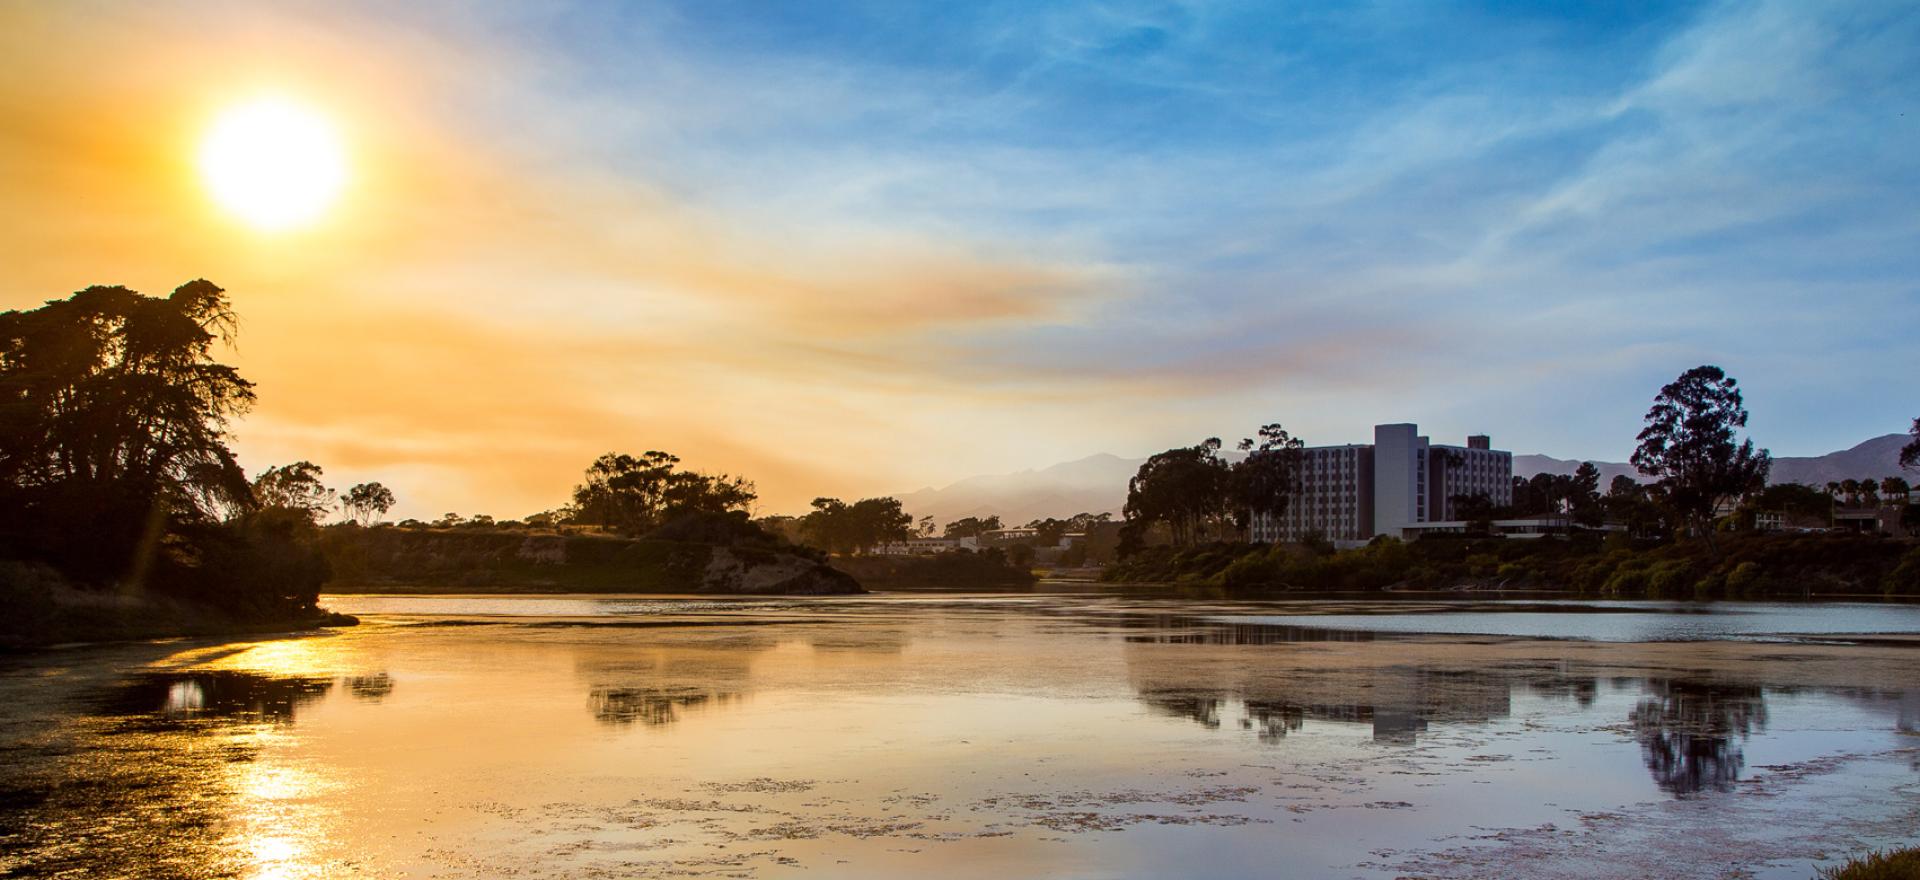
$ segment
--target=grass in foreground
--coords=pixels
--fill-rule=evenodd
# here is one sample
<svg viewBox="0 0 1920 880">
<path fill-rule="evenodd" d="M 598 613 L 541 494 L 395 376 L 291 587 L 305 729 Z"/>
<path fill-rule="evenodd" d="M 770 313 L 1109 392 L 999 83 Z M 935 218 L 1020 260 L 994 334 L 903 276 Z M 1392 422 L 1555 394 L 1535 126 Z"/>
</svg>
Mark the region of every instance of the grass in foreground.
<svg viewBox="0 0 1920 880">
<path fill-rule="evenodd" d="M 1920 880 L 1920 848 L 1903 848 L 1894 850 L 1870 852 L 1862 856 L 1850 859 L 1844 864 L 1834 868 L 1820 869 L 1817 880 Z"/>
</svg>

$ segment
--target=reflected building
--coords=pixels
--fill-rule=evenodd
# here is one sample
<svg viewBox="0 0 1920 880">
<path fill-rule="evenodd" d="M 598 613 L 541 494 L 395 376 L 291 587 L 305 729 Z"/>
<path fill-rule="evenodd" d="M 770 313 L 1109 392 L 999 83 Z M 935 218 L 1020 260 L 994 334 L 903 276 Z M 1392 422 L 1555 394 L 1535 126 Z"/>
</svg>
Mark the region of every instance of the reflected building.
<svg viewBox="0 0 1920 880">
<path fill-rule="evenodd" d="M 1369 725 L 1375 743 L 1410 745 L 1434 723 L 1481 723 L 1511 716 L 1512 677 L 1501 673 L 1398 666 L 1351 669 L 1282 670 L 1250 676 L 1244 669 L 1186 662 L 1174 644 L 1135 642 L 1128 644 L 1127 657 L 1137 698 L 1156 714 L 1188 719 L 1215 730 L 1236 702 L 1240 710 L 1239 727 L 1254 732 L 1263 742 L 1276 743 L 1305 728 L 1308 722 Z"/>
<path fill-rule="evenodd" d="M 388 673 L 382 672 L 370 675 L 351 676 L 344 679 L 347 688 L 355 697 L 374 702 L 382 700 L 393 691 L 393 681 Z"/>
</svg>

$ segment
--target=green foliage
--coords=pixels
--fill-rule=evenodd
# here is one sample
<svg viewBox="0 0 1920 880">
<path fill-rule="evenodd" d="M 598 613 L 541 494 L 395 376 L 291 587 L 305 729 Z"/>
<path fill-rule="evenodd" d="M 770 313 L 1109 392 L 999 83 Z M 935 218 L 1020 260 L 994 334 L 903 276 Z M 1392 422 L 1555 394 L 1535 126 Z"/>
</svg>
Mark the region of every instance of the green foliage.
<svg viewBox="0 0 1920 880">
<path fill-rule="evenodd" d="M 1882 581 L 1882 590 L 1889 595 L 1906 596 L 1920 596 L 1920 546 L 1908 551 Z"/>
<path fill-rule="evenodd" d="M 1730 596 L 1745 596 L 1762 582 L 1764 570 L 1758 562 L 1749 560 L 1738 563 L 1725 575 L 1724 584 Z"/>
<path fill-rule="evenodd" d="M 1920 848 L 1909 847 L 1884 851 L 1875 851 L 1850 859 L 1840 866 L 1820 869 L 1815 880 L 1915 880 L 1920 877 Z"/>
<path fill-rule="evenodd" d="M 1920 595 L 1920 550 L 1890 539 L 1856 535 L 1735 533 L 1726 537 L 1723 555 L 1716 559 L 1707 547 L 1691 542 L 1655 544 L 1632 542 L 1623 537 L 1528 540 L 1429 537 L 1409 544 L 1381 538 L 1363 549 L 1339 552 L 1298 544 L 1271 545 L 1213 544 L 1189 548 L 1151 547 L 1107 569 L 1102 578 L 1117 582 L 1207 584 L 1235 596 L 1290 591 L 1367 591 L 1387 588 L 1452 589 L 1469 586 L 1563 590 L 1578 594 L 1625 598 L 1715 598 L 1874 593 Z"/>
</svg>

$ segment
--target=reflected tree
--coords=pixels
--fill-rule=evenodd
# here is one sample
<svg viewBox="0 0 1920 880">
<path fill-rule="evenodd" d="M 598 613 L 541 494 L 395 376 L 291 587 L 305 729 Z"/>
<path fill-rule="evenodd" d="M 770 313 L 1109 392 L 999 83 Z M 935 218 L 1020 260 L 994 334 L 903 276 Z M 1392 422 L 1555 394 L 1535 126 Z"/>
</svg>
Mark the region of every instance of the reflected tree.
<svg viewBox="0 0 1920 880">
<path fill-rule="evenodd" d="M 1756 729 L 1764 730 L 1767 718 L 1764 694 L 1759 687 L 1680 681 L 1655 681 L 1648 686 L 1657 692 L 1642 700 L 1628 717 L 1642 750 L 1645 763 L 1656 785 L 1677 798 L 1730 790 L 1744 768 L 1743 741 Z"/>
</svg>

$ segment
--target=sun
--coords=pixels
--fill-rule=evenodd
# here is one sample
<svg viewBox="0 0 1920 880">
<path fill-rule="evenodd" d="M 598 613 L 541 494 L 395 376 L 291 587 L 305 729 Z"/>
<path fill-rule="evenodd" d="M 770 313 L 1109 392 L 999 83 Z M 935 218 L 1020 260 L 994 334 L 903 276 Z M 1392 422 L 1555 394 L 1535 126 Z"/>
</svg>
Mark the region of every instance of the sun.
<svg viewBox="0 0 1920 880">
<path fill-rule="evenodd" d="M 344 150 L 333 125 L 322 113 L 290 99 L 270 95 L 232 106 L 219 115 L 201 143 L 198 168 L 215 201 L 252 226 L 263 231 L 283 231 L 311 223 L 335 201 L 346 183 L 347 165 Z"/>
</svg>

